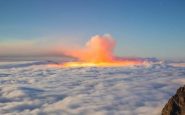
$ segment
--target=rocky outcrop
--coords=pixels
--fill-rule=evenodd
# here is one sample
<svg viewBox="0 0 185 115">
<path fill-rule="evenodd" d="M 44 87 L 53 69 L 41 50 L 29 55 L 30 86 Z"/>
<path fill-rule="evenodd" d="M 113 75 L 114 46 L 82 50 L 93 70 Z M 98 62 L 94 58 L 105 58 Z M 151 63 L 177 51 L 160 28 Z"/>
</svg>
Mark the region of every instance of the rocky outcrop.
<svg viewBox="0 0 185 115">
<path fill-rule="evenodd" d="M 177 91 L 175 95 L 170 98 L 168 102 L 165 106 L 162 111 L 162 115 L 185 115 L 185 85 L 184 87 L 180 87 Z"/>
</svg>

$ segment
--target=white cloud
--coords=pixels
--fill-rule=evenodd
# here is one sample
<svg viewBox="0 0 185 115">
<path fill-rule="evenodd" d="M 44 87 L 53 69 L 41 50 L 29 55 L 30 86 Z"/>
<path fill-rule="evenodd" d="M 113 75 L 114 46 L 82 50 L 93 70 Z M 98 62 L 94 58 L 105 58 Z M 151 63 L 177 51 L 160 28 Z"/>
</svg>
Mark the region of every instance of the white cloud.
<svg viewBox="0 0 185 115">
<path fill-rule="evenodd" d="M 82 68 L 50 68 L 42 62 L 6 62 L 0 63 L 0 114 L 37 114 L 61 114 L 65 115 L 71 114 L 88 115 L 92 114 L 101 115 L 117 114 L 124 115 L 159 115 L 164 105 L 173 94 L 175 94 L 177 88 L 184 84 L 184 79 L 185 75 L 184 72 L 185 68 L 183 67 L 170 66 L 163 63 L 154 64 L 150 66 L 110 68 L 98 68 L 94 67 Z"/>
</svg>

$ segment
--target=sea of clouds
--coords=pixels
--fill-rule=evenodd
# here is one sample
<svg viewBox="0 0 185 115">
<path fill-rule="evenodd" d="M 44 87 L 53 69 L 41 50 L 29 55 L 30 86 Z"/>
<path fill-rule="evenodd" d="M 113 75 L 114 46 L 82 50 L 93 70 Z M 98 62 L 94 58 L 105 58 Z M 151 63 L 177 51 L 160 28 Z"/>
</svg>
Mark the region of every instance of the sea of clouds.
<svg viewBox="0 0 185 115">
<path fill-rule="evenodd" d="M 26 61 L 20 62 L 0 62 L 0 114 L 15 115 L 43 115 L 47 114 L 58 115 L 160 115 L 160 113 L 165 104 L 171 96 L 175 94 L 177 88 L 185 84 L 185 63 L 164 62 L 156 63 L 146 66 L 120 67 L 109 68 L 103 67 L 90 67 L 66 68 L 48 67 L 47 64 L 53 62 L 31 61 Z"/>
</svg>

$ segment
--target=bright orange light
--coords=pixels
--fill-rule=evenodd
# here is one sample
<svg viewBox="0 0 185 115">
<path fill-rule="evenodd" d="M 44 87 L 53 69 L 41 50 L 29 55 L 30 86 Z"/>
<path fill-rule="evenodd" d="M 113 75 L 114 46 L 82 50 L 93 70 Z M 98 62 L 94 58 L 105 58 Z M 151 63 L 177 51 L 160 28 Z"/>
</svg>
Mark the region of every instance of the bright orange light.
<svg viewBox="0 0 185 115">
<path fill-rule="evenodd" d="M 122 61 L 106 62 L 79 62 L 81 61 L 77 62 L 66 62 L 62 64 L 50 64 L 49 67 L 120 67 L 131 66 L 144 64 L 144 62 L 142 61 L 136 60 L 138 61 L 134 60 L 124 60 L 126 61 Z"/>
<path fill-rule="evenodd" d="M 63 64 L 64 67 L 96 67 L 94 66 L 103 67 L 118 67 L 125 66 L 136 65 L 140 65 L 141 63 L 140 62 L 124 61 L 126 62 L 122 61 L 124 62 L 100 62 L 96 63 L 90 62 L 68 62 Z"/>
</svg>

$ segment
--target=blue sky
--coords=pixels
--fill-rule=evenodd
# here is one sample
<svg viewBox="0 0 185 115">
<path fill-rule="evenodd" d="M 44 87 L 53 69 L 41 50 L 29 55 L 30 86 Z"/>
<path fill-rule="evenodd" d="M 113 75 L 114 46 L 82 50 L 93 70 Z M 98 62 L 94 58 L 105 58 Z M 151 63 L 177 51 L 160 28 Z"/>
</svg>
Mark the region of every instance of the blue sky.
<svg viewBox="0 0 185 115">
<path fill-rule="evenodd" d="M 93 36 L 99 34 L 111 34 L 117 42 L 115 52 L 117 55 L 124 56 L 150 57 L 167 58 L 181 58 L 185 59 L 185 6 L 185 0 L 0 0 L 0 55 L 11 54 L 19 54 L 18 49 L 25 53 L 35 49 L 36 46 L 39 51 L 43 47 L 53 47 L 49 44 L 62 44 L 60 45 L 68 44 L 72 45 L 77 44 L 83 44 Z"/>
</svg>

